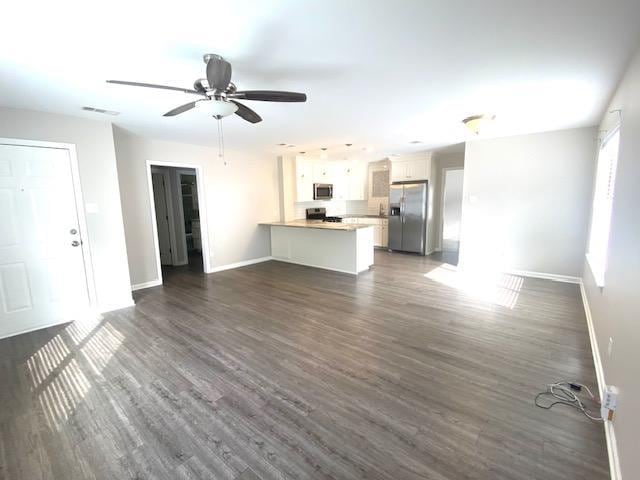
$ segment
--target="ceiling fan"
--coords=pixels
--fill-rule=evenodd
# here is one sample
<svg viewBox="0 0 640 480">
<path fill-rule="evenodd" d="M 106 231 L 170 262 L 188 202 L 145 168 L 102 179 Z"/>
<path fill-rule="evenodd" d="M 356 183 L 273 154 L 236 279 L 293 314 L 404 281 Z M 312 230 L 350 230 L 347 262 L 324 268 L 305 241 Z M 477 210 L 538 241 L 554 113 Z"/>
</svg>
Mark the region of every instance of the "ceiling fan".
<svg viewBox="0 0 640 480">
<path fill-rule="evenodd" d="M 206 78 L 197 79 L 193 85 L 193 89 L 145 83 L 116 80 L 107 80 L 108 83 L 169 90 L 178 91 L 203 97 L 175 108 L 164 114 L 164 116 L 174 116 L 193 109 L 198 104 L 205 106 L 210 114 L 215 118 L 219 119 L 234 113 L 251 123 L 259 123 L 262 119 L 255 111 L 235 100 L 237 99 L 255 101 L 286 102 L 305 102 L 307 98 L 305 93 L 281 91 L 260 90 L 238 91 L 236 85 L 231 81 L 232 71 L 231 64 L 218 54 L 206 54 L 203 58 L 206 65 Z"/>
</svg>

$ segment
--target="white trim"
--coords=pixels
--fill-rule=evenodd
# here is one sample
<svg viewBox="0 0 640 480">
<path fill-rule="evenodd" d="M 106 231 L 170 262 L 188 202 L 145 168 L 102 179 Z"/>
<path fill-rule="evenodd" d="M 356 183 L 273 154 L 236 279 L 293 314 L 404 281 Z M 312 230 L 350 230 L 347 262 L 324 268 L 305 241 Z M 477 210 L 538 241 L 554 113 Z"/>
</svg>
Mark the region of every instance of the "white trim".
<svg viewBox="0 0 640 480">
<path fill-rule="evenodd" d="M 502 273 L 508 274 L 527 277 L 545 279 L 560 282 L 576 284 L 581 284 L 581 278 L 579 277 L 562 275 L 540 272 L 529 271 L 521 270 L 506 270 Z"/>
<path fill-rule="evenodd" d="M 157 280 L 153 280 L 136 284 L 132 284 L 131 287 L 131 291 L 135 291 L 148 288 L 157 286 L 162 285 L 162 280 L 160 279 L 155 279 Z"/>
<path fill-rule="evenodd" d="M 98 307 L 98 303 L 89 236 L 85 212 L 85 205 L 82 192 L 76 148 L 75 144 L 55 142 L 0 137 L 0 144 L 5 145 L 67 150 L 69 158 L 74 195 L 81 245 L 87 290 L 89 308 L 95 311 Z M 40 326 L 33 329 L 22 332 L 23 333 L 41 328 L 47 328 L 47 326 Z M 60 322 L 47 325 L 49 326 L 58 325 Z"/>
<path fill-rule="evenodd" d="M 597 379 L 600 398 L 602 399 L 602 393 L 606 384 L 604 374 L 600 353 L 592 317 L 583 281 L 580 279 L 579 285 L 586 319 L 588 328 L 593 359 Z M 611 480 L 622 480 L 620 468 L 619 457 L 615 432 L 614 423 L 610 421 L 605 421 L 604 426 L 606 438 Z"/>
<path fill-rule="evenodd" d="M 66 320 L 61 320 L 51 323 L 34 327 L 29 328 L 15 332 L 13 332 L 3 336 L 0 336 L 0 340 L 3 339 L 9 338 L 20 335 L 39 330 L 48 328 L 59 325 L 74 323 L 74 320 L 64 319 Z"/>
<path fill-rule="evenodd" d="M 271 256 L 265 256 L 267 257 L 262 257 L 248 260 L 234 263 L 215 267 L 213 267 L 209 273 L 214 273 L 223 271 L 242 267 L 272 260 L 275 259 Z"/>
<path fill-rule="evenodd" d="M 153 189 L 152 170 L 152 162 L 147 159 L 146 166 L 147 182 L 149 205 L 151 216 L 152 229 L 155 255 L 156 259 L 157 280 L 161 285 L 163 281 L 162 274 L 162 267 L 161 263 L 159 243 L 154 195 Z"/>
<path fill-rule="evenodd" d="M 125 303 L 116 303 L 108 305 L 103 305 L 100 309 L 100 313 L 107 313 L 113 311 L 131 307 L 135 306 L 135 302 L 134 302 L 133 298 L 132 298 Z"/>
<path fill-rule="evenodd" d="M 592 254 L 588 253 L 585 256 L 588 266 L 592 274 L 594 281 L 597 286 L 601 288 L 605 286 L 605 276 L 604 271 L 600 271 L 596 268 L 594 259 Z"/>
<path fill-rule="evenodd" d="M 313 264 L 289 260 L 282 258 L 275 258 L 274 256 L 273 260 L 276 261 L 303 266 L 316 268 L 324 270 L 337 272 L 357 276 L 360 272 L 348 271 L 346 270 L 331 268 L 325 266 L 321 266 Z M 369 270 L 368 268 L 362 272 Z"/>
</svg>

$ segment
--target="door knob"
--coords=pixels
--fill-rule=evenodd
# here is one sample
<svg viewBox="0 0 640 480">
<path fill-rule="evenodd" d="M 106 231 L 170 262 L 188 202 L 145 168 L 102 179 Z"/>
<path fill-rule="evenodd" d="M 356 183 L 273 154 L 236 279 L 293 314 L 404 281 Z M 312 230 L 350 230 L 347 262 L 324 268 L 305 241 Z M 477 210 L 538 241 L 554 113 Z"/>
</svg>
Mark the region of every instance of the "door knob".
<svg viewBox="0 0 640 480">
<path fill-rule="evenodd" d="M 76 240 L 75 240 L 71 242 L 71 245 L 74 247 L 76 247 L 80 245 L 80 242 Z"/>
</svg>

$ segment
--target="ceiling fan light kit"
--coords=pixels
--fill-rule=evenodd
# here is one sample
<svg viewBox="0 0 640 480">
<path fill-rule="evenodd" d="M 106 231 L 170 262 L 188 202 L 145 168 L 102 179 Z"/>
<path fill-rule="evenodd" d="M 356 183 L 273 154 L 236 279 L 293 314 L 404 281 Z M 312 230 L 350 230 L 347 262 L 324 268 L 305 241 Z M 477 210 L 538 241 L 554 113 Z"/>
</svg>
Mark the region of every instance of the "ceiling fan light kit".
<svg viewBox="0 0 640 480">
<path fill-rule="evenodd" d="M 237 104 L 228 101 L 214 99 L 199 101 L 196 105 L 198 109 L 215 118 L 218 119 L 234 114 L 239 108 Z"/>
</svg>

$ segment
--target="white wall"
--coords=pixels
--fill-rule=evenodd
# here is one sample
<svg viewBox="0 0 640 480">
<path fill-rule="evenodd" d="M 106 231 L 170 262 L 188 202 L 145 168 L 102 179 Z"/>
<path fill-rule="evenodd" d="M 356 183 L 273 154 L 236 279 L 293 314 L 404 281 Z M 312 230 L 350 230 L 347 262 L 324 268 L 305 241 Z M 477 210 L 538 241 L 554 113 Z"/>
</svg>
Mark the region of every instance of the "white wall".
<svg viewBox="0 0 640 480">
<path fill-rule="evenodd" d="M 177 162 L 202 167 L 204 174 L 203 189 L 206 195 L 210 262 L 213 268 L 270 255 L 270 236 L 269 227 L 259 226 L 259 222 L 276 221 L 279 217 L 279 199 L 277 169 L 276 157 L 247 154 L 226 150 L 227 167 L 218 157 L 217 149 L 201 146 L 154 140 L 134 135 L 118 127 L 114 127 L 115 146 L 118 165 L 126 240 L 132 284 L 137 285 L 158 280 L 155 255 L 151 213 L 147 183 L 146 162 Z"/>
<path fill-rule="evenodd" d="M 512 137 L 468 142 L 466 146 L 460 260 L 463 269 L 507 271 L 517 270 L 575 277 L 582 275 L 594 168 L 595 128 L 583 128 Z"/>
<path fill-rule="evenodd" d="M 121 208 L 111 123 L 99 122 L 73 117 L 34 111 L 0 108 L 0 137 L 67 143 L 76 144 L 80 179 L 84 202 L 97 205 L 98 212 L 86 212 L 88 232 L 84 240 L 89 242 L 91 253 L 91 260 L 94 273 L 98 308 L 102 312 L 124 307 L 132 304 Z"/>
<path fill-rule="evenodd" d="M 606 383 L 617 386 L 621 392 L 614 422 L 622 476 L 625 480 L 637 478 L 640 467 L 640 457 L 638 453 L 638 434 L 640 426 L 640 296 L 637 289 L 640 284 L 640 50 L 626 73 L 607 111 L 621 109 L 620 146 L 613 205 L 608 255 L 604 288 L 596 287 L 589 265 L 585 263 L 583 280 L 595 331 L 599 356 L 601 360 Z M 618 113 L 604 115 L 600 130 L 609 130 L 619 121 Z M 608 354 L 609 338 L 613 339 L 612 354 Z"/>
</svg>

